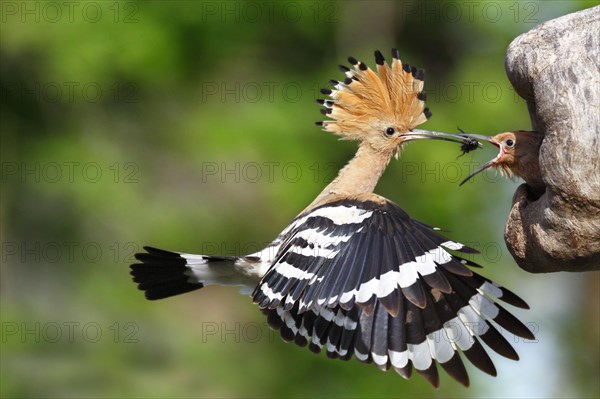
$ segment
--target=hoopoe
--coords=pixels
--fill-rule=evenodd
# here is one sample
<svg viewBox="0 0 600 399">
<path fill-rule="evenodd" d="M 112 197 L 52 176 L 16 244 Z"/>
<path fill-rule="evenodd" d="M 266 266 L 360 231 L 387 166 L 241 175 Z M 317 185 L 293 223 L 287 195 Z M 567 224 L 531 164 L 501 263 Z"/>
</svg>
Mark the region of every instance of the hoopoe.
<svg viewBox="0 0 600 399">
<path fill-rule="evenodd" d="M 460 186 L 477 174 L 489 168 L 495 168 L 510 178 L 519 177 L 525 181 L 533 194 L 540 196 L 545 190 L 545 184 L 541 177 L 539 162 L 539 153 L 541 144 L 544 137 L 542 133 L 535 131 L 530 131 L 519 130 L 497 134 L 492 137 L 470 134 L 464 135 L 467 137 L 487 141 L 499 148 L 499 152 L 497 156 L 480 167 L 466 177 L 460 184 Z"/>
<path fill-rule="evenodd" d="M 424 72 L 400 61 L 398 51 L 393 49 L 391 65 L 387 64 L 379 51 L 374 52 L 377 72 L 353 58 L 348 58 L 352 68 L 340 66 L 345 75 L 344 81 L 333 81 L 334 90 L 322 89 L 329 98 L 318 102 L 326 107 L 321 111 L 331 119 L 316 124 L 342 138 L 358 141 L 358 152 L 332 182 L 262 251 L 241 257 L 200 255 L 167 251 L 149 247 L 135 257 L 142 263 L 131 265 L 133 279 L 149 300 L 159 299 L 199 289 L 210 284 L 242 286 L 240 292 L 249 294 L 267 318 L 269 325 L 279 331 L 284 340 L 308 347 L 313 352 L 325 351 L 328 357 L 347 360 L 353 357 L 364 363 L 374 363 L 382 370 L 393 369 L 408 380 L 414 368 L 436 387 L 440 385 L 436 362 L 465 387 L 469 385 L 469 378 L 459 352 L 478 368 L 491 375 L 496 375 L 495 367 L 480 341 L 507 358 L 518 360 L 518 354 L 493 324 L 524 338 L 533 339 L 533 335 L 527 327 L 494 300 L 498 299 L 521 308 L 529 308 L 523 300 L 507 289 L 472 271 L 466 266 L 481 267 L 457 253 L 470 254 L 478 251 L 440 236 L 438 229 L 413 219 L 397 205 L 372 191 L 390 161 L 409 141 L 428 138 L 466 143 L 463 136 L 413 129 L 427 120 L 430 114 L 424 103 L 423 82 Z M 468 140 L 466 147 L 472 149 L 473 142 Z"/>
</svg>

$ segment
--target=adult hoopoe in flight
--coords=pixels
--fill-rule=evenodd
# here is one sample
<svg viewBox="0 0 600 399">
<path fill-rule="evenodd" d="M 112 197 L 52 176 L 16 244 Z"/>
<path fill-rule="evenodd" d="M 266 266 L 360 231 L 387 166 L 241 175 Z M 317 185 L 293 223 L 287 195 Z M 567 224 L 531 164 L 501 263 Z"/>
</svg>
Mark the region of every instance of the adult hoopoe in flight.
<svg viewBox="0 0 600 399">
<path fill-rule="evenodd" d="M 527 304 L 515 294 L 467 268 L 479 266 L 455 253 L 475 253 L 476 251 L 442 236 L 432 227 L 413 219 L 393 202 L 372 192 L 393 155 L 397 156 L 408 141 L 428 138 L 464 142 L 464 136 L 416 130 L 415 126 L 425 122 L 430 114 L 424 103 L 423 71 L 401 63 L 397 50 L 392 50 L 393 60 L 389 66 L 379 51 L 375 52 L 377 72 L 351 57 L 352 68 L 340 66 L 345 75 L 344 81 L 332 81 L 335 90 L 322 89 L 330 98 L 318 102 L 326 107 L 321 112 L 332 119 L 317 123 L 325 130 L 359 142 L 357 154 L 330 184 L 262 251 L 241 257 L 223 257 L 172 252 L 149 247 L 135 257 L 142 263 L 131 265 L 133 279 L 149 300 L 159 299 L 195 290 L 210 284 L 242 286 L 241 293 L 248 293 L 266 316 L 271 327 L 280 331 L 282 338 L 317 352 L 324 350 L 329 357 L 347 360 L 354 356 L 361 362 L 374 363 L 382 370 L 393 369 L 405 378 L 410 378 L 413 367 L 435 386 L 440 385 L 436 361 L 455 379 L 467 387 L 469 379 L 459 353 L 487 374 L 496 375 L 496 369 L 479 340 L 501 355 L 517 360 L 518 356 L 512 346 L 496 329 L 495 324 L 521 337 L 533 339 L 530 330 L 494 300 L 499 299 L 521 308 L 528 308 Z"/>
<path fill-rule="evenodd" d="M 477 174 L 489 168 L 495 168 L 499 170 L 509 178 L 518 177 L 522 178 L 527 184 L 534 195 L 539 196 L 545 191 L 545 184 L 542 179 L 539 164 L 539 153 L 541 144 L 544 137 L 542 133 L 535 131 L 530 131 L 519 130 L 515 131 L 501 133 L 492 137 L 470 134 L 464 135 L 471 138 L 488 141 L 500 149 L 497 156 L 477 169 L 463 180 L 460 184 L 460 186 Z"/>
</svg>

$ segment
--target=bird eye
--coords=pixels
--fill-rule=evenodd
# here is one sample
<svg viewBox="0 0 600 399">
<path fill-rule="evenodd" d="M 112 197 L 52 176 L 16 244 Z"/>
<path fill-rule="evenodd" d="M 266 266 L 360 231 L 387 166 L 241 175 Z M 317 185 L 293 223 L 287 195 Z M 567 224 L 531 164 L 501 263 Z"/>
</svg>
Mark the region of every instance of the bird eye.
<svg viewBox="0 0 600 399">
<path fill-rule="evenodd" d="M 514 145 L 514 140 L 510 139 L 507 139 L 505 142 L 506 146 L 510 148 L 512 148 Z"/>
<path fill-rule="evenodd" d="M 385 135 L 391 136 L 395 133 L 395 129 L 392 127 L 388 127 L 385 132 L 387 134 Z"/>
</svg>

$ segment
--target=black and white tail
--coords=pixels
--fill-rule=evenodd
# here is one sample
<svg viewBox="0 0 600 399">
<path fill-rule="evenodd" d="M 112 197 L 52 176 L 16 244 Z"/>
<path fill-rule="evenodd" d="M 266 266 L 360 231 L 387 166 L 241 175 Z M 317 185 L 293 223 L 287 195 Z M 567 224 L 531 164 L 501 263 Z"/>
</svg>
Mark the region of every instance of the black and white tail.
<svg viewBox="0 0 600 399">
<path fill-rule="evenodd" d="M 235 279 L 235 264 L 244 258 L 229 256 L 213 256 L 188 254 L 169 251 L 146 246 L 144 247 L 145 253 L 139 253 L 134 256 L 140 263 L 130 265 L 134 283 L 138 283 L 138 288 L 144 292 L 147 299 L 152 300 L 162 299 L 196 290 L 210 284 L 229 285 L 244 285 L 241 281 Z"/>
<path fill-rule="evenodd" d="M 149 299 L 159 299 L 195 290 L 209 284 L 242 286 L 242 293 L 252 294 L 253 300 L 267 317 L 269 325 L 280 332 L 283 339 L 304 346 L 315 352 L 325 351 L 329 357 L 347 360 L 353 357 L 364 363 L 374 363 L 382 370 L 393 369 L 404 378 L 409 378 L 414 369 L 435 386 L 440 385 L 437 364 L 464 386 L 469 386 L 469 378 L 460 355 L 487 374 L 496 375 L 496 370 L 482 343 L 500 355 L 517 361 L 519 355 L 501 333 L 502 329 L 525 339 L 535 339 L 529 328 L 504 308 L 499 301 L 527 310 L 528 305 L 514 293 L 476 273 L 468 267 L 481 267 L 463 256 L 477 251 L 441 236 L 437 229 L 413 219 L 395 204 L 373 194 L 364 198 L 342 199 L 319 206 L 300 215 L 264 250 L 248 256 L 228 257 L 186 254 L 145 247 L 146 252 L 135 256 L 142 263 L 131 265 L 133 278 Z"/>
</svg>

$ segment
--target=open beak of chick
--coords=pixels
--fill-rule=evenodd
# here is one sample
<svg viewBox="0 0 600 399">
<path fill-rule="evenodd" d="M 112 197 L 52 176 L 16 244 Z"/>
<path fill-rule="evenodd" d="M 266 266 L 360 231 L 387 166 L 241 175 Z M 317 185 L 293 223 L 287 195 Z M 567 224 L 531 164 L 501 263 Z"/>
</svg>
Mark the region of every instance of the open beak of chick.
<svg viewBox="0 0 600 399">
<path fill-rule="evenodd" d="M 494 167 L 499 167 L 503 164 L 505 153 L 502 143 L 496 140 L 497 135 L 492 137 L 483 135 L 471 134 L 466 135 L 467 136 L 474 139 L 483 141 L 488 142 L 494 145 L 499 148 L 499 152 L 497 156 L 486 163 L 474 171 L 465 178 L 459 185 L 460 187 L 466 182 L 476 175 L 485 170 Z"/>
</svg>

